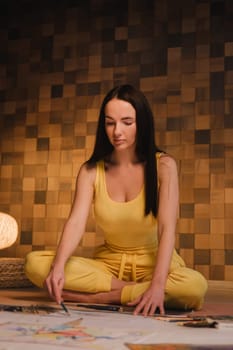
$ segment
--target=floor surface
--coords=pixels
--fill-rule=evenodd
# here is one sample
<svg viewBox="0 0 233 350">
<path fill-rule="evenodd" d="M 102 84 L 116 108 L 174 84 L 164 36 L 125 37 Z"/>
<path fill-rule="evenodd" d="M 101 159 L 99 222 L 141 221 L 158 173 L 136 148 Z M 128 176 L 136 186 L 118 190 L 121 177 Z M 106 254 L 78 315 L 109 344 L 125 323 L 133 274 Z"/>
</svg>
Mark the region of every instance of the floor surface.
<svg viewBox="0 0 233 350">
<path fill-rule="evenodd" d="M 72 349 L 117 350 L 125 350 L 129 348 L 126 344 L 177 344 L 208 345 L 208 350 L 218 346 L 230 345 L 229 349 L 233 349 L 233 321 L 229 323 L 220 322 L 221 327 L 213 328 L 180 326 L 179 323 L 155 318 L 108 312 L 91 311 L 78 309 L 73 303 L 66 303 L 71 313 L 70 318 L 53 302 L 49 300 L 46 293 L 40 290 L 27 288 L 19 290 L 0 290 L 0 304 L 28 306 L 43 305 L 57 308 L 57 313 L 44 315 L 21 312 L 0 312 L 0 350 L 30 350 L 33 342 L 33 350 L 50 349 Z M 233 282 L 209 281 L 209 288 L 203 308 L 200 312 L 193 312 L 191 316 L 210 316 L 219 317 L 224 315 L 233 316 Z M 171 348 L 175 350 L 179 348 L 175 347 Z"/>
</svg>

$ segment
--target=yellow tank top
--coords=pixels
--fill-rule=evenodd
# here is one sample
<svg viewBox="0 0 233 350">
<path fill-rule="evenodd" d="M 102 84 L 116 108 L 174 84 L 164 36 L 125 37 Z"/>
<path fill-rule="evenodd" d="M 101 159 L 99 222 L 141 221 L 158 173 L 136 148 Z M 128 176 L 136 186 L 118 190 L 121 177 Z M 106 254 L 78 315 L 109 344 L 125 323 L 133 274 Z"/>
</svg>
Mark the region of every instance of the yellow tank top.
<svg viewBox="0 0 233 350">
<path fill-rule="evenodd" d="M 108 194 L 106 184 L 104 161 L 99 161 L 97 164 L 97 170 L 95 184 L 94 211 L 96 223 L 100 228 L 104 234 L 106 244 L 114 249 L 132 251 L 153 251 L 157 246 L 157 219 L 151 214 L 144 216 L 145 196 L 144 185 L 136 198 L 127 202 L 118 202 L 111 199 Z"/>
</svg>

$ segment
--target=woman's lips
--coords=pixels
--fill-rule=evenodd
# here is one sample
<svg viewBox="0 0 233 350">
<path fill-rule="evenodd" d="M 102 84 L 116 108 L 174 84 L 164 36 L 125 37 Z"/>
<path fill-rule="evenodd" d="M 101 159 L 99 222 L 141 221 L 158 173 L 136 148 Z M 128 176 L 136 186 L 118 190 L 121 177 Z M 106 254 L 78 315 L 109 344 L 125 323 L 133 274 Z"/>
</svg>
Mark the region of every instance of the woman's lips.
<svg viewBox="0 0 233 350">
<path fill-rule="evenodd" d="M 124 140 L 122 139 L 114 139 L 114 144 L 120 144 L 124 142 Z"/>
</svg>

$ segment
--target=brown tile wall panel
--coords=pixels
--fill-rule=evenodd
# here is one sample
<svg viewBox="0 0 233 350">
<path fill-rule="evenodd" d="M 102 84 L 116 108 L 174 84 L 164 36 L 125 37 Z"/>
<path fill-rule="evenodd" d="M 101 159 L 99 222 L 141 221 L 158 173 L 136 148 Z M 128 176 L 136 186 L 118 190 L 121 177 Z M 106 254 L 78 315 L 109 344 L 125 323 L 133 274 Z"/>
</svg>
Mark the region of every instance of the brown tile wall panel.
<svg viewBox="0 0 233 350">
<path fill-rule="evenodd" d="M 77 2 L 70 0 L 54 1 L 8 0 L 8 9 L 0 8 L 0 38 L 2 43 L 0 52 L 0 211 L 8 212 L 17 219 L 19 226 L 19 237 L 13 246 L 0 252 L 0 256 L 25 256 L 29 251 L 39 249 L 55 249 L 63 226 L 68 215 L 74 194 L 76 177 L 80 166 L 90 155 L 93 145 L 100 104 L 106 92 L 116 84 L 131 83 L 142 89 L 149 100 L 155 116 L 157 144 L 176 158 L 180 177 L 180 216 L 177 227 L 176 246 L 188 265 L 201 271 L 207 278 L 233 280 L 233 225 L 232 221 L 233 211 L 233 117 L 233 2 L 228 0 L 211 1 L 135 0 L 122 1 L 106 0 Z M 91 212 L 85 234 L 76 252 L 85 255 L 92 255 L 93 246 L 103 241 L 103 234 L 97 230 Z"/>
</svg>

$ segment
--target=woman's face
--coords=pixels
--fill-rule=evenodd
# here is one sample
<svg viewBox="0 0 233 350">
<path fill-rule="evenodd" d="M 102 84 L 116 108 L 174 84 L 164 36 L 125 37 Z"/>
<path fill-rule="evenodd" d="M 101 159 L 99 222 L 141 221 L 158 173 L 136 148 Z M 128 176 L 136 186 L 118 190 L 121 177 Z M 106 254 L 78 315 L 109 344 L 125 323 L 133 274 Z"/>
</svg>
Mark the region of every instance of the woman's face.
<svg viewBox="0 0 233 350">
<path fill-rule="evenodd" d="M 110 142 L 116 150 L 120 150 L 132 148 L 135 148 L 136 140 L 136 112 L 132 105 L 126 101 L 114 98 L 108 102 L 105 107 L 105 130 Z"/>
</svg>

